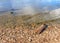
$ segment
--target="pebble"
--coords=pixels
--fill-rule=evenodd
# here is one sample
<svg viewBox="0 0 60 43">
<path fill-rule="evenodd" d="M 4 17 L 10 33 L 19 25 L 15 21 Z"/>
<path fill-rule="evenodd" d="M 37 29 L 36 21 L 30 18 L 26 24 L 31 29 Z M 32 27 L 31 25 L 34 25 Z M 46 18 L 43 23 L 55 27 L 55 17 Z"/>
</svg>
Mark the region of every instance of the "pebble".
<svg viewBox="0 0 60 43">
<path fill-rule="evenodd" d="M 31 43 L 32 39 L 30 36 L 28 39 Z"/>
</svg>

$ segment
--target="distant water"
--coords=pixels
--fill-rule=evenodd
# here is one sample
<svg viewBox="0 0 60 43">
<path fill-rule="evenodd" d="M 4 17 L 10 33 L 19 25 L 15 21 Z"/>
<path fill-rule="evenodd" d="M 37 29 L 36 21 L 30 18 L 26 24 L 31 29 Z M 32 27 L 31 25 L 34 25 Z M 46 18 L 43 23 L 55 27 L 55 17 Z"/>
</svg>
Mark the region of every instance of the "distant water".
<svg viewBox="0 0 60 43">
<path fill-rule="evenodd" d="M 13 13 L 17 12 L 19 15 L 19 13 L 22 14 L 34 14 L 44 11 L 48 12 L 49 10 L 53 10 L 59 8 L 60 8 L 60 1 L 58 0 L 3 0 L 1 1 L 0 2 L 0 13 L 11 11 L 15 12 Z M 19 9 L 20 10 L 15 10 L 15 9 Z M 14 9 L 14 11 L 12 10 L 10 9 Z"/>
</svg>

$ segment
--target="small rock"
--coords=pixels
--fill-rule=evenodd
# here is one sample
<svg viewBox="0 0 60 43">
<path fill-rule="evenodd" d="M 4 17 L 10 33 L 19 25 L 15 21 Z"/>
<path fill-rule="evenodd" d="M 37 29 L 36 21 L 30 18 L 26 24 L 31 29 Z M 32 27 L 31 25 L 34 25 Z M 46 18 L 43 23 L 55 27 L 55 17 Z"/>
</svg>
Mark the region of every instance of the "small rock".
<svg viewBox="0 0 60 43">
<path fill-rule="evenodd" d="M 28 40 L 31 42 L 32 40 L 32 38 L 30 36 Z"/>
</svg>

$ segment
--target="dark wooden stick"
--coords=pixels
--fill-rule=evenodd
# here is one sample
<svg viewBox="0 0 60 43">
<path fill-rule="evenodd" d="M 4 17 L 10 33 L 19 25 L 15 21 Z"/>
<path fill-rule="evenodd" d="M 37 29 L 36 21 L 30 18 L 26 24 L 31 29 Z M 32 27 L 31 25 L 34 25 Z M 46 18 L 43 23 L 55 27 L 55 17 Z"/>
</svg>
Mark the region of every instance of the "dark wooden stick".
<svg viewBox="0 0 60 43">
<path fill-rule="evenodd" d="M 48 26 L 49 25 L 44 24 L 43 28 L 42 29 L 39 34 L 40 34 L 46 30 Z"/>
<path fill-rule="evenodd" d="M 40 34 L 46 30 L 48 26 L 47 24 L 44 24 L 42 25 L 33 31 L 36 31 L 34 32 Z"/>
</svg>

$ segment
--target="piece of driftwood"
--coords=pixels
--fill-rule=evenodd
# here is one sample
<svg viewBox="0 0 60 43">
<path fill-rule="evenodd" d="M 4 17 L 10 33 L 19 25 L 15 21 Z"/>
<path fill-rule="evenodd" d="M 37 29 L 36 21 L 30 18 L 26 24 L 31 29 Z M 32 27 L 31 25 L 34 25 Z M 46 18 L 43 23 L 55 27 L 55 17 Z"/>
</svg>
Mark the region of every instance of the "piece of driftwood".
<svg viewBox="0 0 60 43">
<path fill-rule="evenodd" d="M 42 25 L 36 29 L 35 28 L 34 33 L 40 34 L 46 30 L 48 26 L 49 25 L 44 24 Z"/>
</svg>

